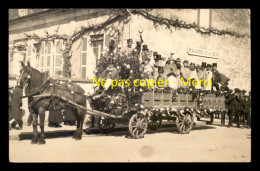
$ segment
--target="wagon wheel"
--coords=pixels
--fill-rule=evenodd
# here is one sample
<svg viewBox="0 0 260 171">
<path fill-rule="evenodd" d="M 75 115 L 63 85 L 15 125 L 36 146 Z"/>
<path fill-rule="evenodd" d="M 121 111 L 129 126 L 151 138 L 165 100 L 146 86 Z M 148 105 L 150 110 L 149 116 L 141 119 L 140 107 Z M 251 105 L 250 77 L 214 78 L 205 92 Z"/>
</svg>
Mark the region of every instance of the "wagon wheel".
<svg viewBox="0 0 260 171">
<path fill-rule="evenodd" d="M 193 128 L 193 124 L 194 120 L 193 116 L 189 114 L 184 114 L 183 116 L 181 115 L 176 118 L 176 124 L 178 131 L 178 133 L 183 134 L 188 134 L 191 130 Z"/>
<path fill-rule="evenodd" d="M 161 126 L 162 120 L 162 119 L 160 114 L 156 112 L 152 112 L 152 115 L 149 117 L 148 122 L 148 128 L 152 130 L 156 130 Z"/>
<path fill-rule="evenodd" d="M 98 124 L 100 132 L 105 133 L 103 134 L 107 134 L 111 132 L 115 127 L 115 123 L 111 123 L 109 118 L 105 118 L 100 116 L 98 118 Z"/>
<path fill-rule="evenodd" d="M 148 123 L 147 119 L 144 115 L 137 113 L 139 114 L 135 114 L 130 118 L 129 125 L 129 131 L 132 137 L 136 139 L 141 138 L 143 138 L 146 132 L 148 127 Z"/>
</svg>

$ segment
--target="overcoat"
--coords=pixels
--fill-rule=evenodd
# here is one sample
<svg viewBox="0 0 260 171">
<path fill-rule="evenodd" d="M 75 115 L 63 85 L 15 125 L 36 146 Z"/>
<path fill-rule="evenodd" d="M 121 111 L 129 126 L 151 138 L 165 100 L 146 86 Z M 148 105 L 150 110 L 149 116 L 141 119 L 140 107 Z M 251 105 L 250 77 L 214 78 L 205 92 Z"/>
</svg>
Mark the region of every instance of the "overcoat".
<svg viewBox="0 0 260 171">
<path fill-rule="evenodd" d="M 49 111 L 49 116 L 48 121 L 54 123 L 59 123 L 63 122 L 63 118 L 61 110 L 56 110 L 58 111 Z"/>
<path fill-rule="evenodd" d="M 11 99 L 11 113 L 10 118 L 19 119 L 23 118 L 22 117 L 22 111 L 20 110 L 20 106 L 22 106 L 22 100 L 21 98 L 23 94 L 22 89 L 20 87 L 16 86 L 13 92 L 13 95 Z"/>
<path fill-rule="evenodd" d="M 76 115 L 75 111 L 69 109 L 65 109 L 63 113 L 64 119 L 66 121 L 70 120 L 71 121 L 76 121 Z"/>
</svg>

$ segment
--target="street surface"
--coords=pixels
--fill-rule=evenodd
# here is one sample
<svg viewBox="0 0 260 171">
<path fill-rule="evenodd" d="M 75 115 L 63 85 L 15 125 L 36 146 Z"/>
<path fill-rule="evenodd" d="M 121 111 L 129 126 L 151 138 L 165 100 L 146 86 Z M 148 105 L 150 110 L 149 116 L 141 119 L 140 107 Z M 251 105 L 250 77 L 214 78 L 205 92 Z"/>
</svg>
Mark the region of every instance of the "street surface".
<svg viewBox="0 0 260 171">
<path fill-rule="evenodd" d="M 29 135 L 32 135 L 32 127 L 24 126 L 23 130 L 13 130 L 9 131 L 9 158 L 11 162 L 251 162 L 251 129 L 241 129 L 234 127 L 230 128 L 224 127 L 220 127 L 220 120 L 215 118 L 213 125 L 206 125 L 205 122 L 196 122 L 197 124 L 189 134 L 177 134 L 177 128 L 170 124 L 173 122 L 163 122 L 163 127 L 155 131 L 148 131 L 144 138 L 140 139 L 130 139 L 127 126 L 121 127 L 119 124 L 118 129 L 108 135 L 98 133 L 97 129 L 93 129 L 87 134 L 83 132 L 82 140 L 76 141 L 71 138 L 76 126 L 64 126 L 61 128 L 52 128 L 46 127 L 46 145 L 40 145 L 36 144 L 34 145 L 30 144 L 31 139 Z M 18 140 L 18 135 L 23 140 Z"/>
</svg>

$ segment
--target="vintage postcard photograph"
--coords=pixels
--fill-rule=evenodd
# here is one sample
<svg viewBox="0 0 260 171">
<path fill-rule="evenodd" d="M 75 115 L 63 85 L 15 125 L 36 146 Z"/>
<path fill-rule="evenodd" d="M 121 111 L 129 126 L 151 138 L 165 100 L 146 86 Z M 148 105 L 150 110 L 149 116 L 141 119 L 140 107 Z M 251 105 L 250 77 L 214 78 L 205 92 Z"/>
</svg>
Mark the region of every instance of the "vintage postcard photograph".
<svg viewBox="0 0 260 171">
<path fill-rule="evenodd" d="M 251 162 L 251 10 L 244 8 L 237 9 L 193 8 L 182 9 L 170 8 L 128 8 L 66 8 L 31 9 L 27 8 L 10 8 L 9 13 L 8 72 L 9 160 L 12 163 L 89 163 L 184 162 Z"/>
</svg>

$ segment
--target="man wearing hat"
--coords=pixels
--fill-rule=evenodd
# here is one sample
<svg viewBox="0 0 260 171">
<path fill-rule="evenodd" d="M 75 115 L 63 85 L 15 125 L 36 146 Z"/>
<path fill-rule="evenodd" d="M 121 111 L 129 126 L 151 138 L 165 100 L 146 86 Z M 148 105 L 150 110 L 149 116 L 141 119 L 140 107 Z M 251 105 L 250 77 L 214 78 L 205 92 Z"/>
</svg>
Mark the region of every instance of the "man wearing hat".
<svg viewBox="0 0 260 171">
<path fill-rule="evenodd" d="M 212 65 L 208 64 L 207 65 L 204 77 L 204 90 L 209 91 L 211 91 L 212 87 L 212 75 L 211 66 Z"/>
<path fill-rule="evenodd" d="M 133 39 L 127 39 L 127 47 L 123 49 L 123 53 L 128 57 L 131 57 L 133 54 L 134 48 L 132 47 L 133 43 Z"/>
<path fill-rule="evenodd" d="M 202 67 L 198 64 L 196 68 L 197 72 L 198 83 L 196 87 L 194 88 L 198 89 L 202 89 L 204 83 L 203 78 L 204 80 L 204 74 L 202 70 Z"/>
<path fill-rule="evenodd" d="M 153 52 L 153 58 L 155 61 L 157 54 L 158 56 L 158 52 Z"/>
<path fill-rule="evenodd" d="M 143 45 L 141 56 L 141 58 L 139 60 L 140 63 L 147 61 L 148 61 L 149 63 L 152 58 L 152 53 L 150 53 L 148 48 L 147 45 Z"/>
<path fill-rule="evenodd" d="M 163 75 L 164 71 L 163 66 L 160 66 L 159 64 L 158 69 L 158 76 L 156 81 L 158 86 L 159 84 L 158 85 L 159 80 L 163 80 L 163 84 L 165 84 L 165 80 L 168 78 Z M 162 85 L 161 83 L 160 85 Z"/>
<path fill-rule="evenodd" d="M 230 119 L 230 108 L 228 102 L 230 96 L 233 91 L 234 90 L 230 89 L 224 92 L 225 100 L 225 112 L 224 110 L 221 114 L 221 126 L 225 126 L 225 115 L 227 114 L 229 117 Z"/>
<path fill-rule="evenodd" d="M 141 50 L 141 45 L 142 43 L 138 41 L 136 42 L 136 46 L 134 50 L 134 55 L 139 54 L 140 54 Z"/>
<path fill-rule="evenodd" d="M 237 88 L 234 89 L 235 93 L 234 93 L 229 96 L 228 103 L 230 110 L 229 122 L 229 126 L 227 127 L 233 126 L 233 117 L 236 116 L 237 120 L 236 118 L 237 123 L 237 127 L 240 128 L 240 100 L 239 96 L 240 90 Z"/>
<path fill-rule="evenodd" d="M 176 61 L 175 65 L 176 63 L 177 69 L 179 69 L 180 71 L 181 67 L 181 60 L 182 59 L 178 58 L 177 57 Z"/>
<path fill-rule="evenodd" d="M 197 88 L 198 84 L 199 84 L 197 74 L 195 63 L 190 63 L 190 75 L 191 83 L 191 87 L 195 88 Z M 192 83 L 194 81 L 192 80 L 197 80 L 197 84 L 195 84 L 195 87 L 194 87 Z"/>
<path fill-rule="evenodd" d="M 191 71 L 190 70 L 189 66 L 189 62 L 188 60 L 184 60 L 183 63 L 183 67 L 181 67 L 181 76 L 183 79 L 182 78 L 180 82 L 180 86 L 182 86 L 184 88 L 189 88 L 189 86 L 188 82 L 186 86 L 185 86 L 186 83 L 190 76 Z M 182 80 L 186 81 L 185 82 L 185 84 L 184 83 Z"/>
<path fill-rule="evenodd" d="M 180 77 L 179 73 L 178 75 L 177 67 L 174 60 L 172 56 L 170 56 L 166 62 L 165 66 L 164 67 L 164 75 L 167 79 L 168 77 L 169 83 L 169 87 L 170 87 L 176 90 L 178 88 Z"/>
<path fill-rule="evenodd" d="M 155 59 L 155 61 L 153 69 L 153 76 L 157 78 L 159 75 L 158 69 L 159 65 L 161 67 L 163 67 L 162 62 L 162 60 L 161 55 L 158 54 Z"/>
<path fill-rule="evenodd" d="M 212 90 L 214 86 L 218 92 L 219 90 L 219 82 L 218 84 L 219 78 L 219 72 L 217 70 L 217 63 L 213 63 L 212 66 L 212 71 L 211 69 L 212 73 Z"/>
<path fill-rule="evenodd" d="M 173 72 L 176 76 L 177 74 L 177 65 L 176 67 L 175 62 L 172 56 L 171 57 L 170 56 L 166 62 L 165 66 L 164 67 L 164 75 L 166 76 L 171 72 Z"/>
</svg>

